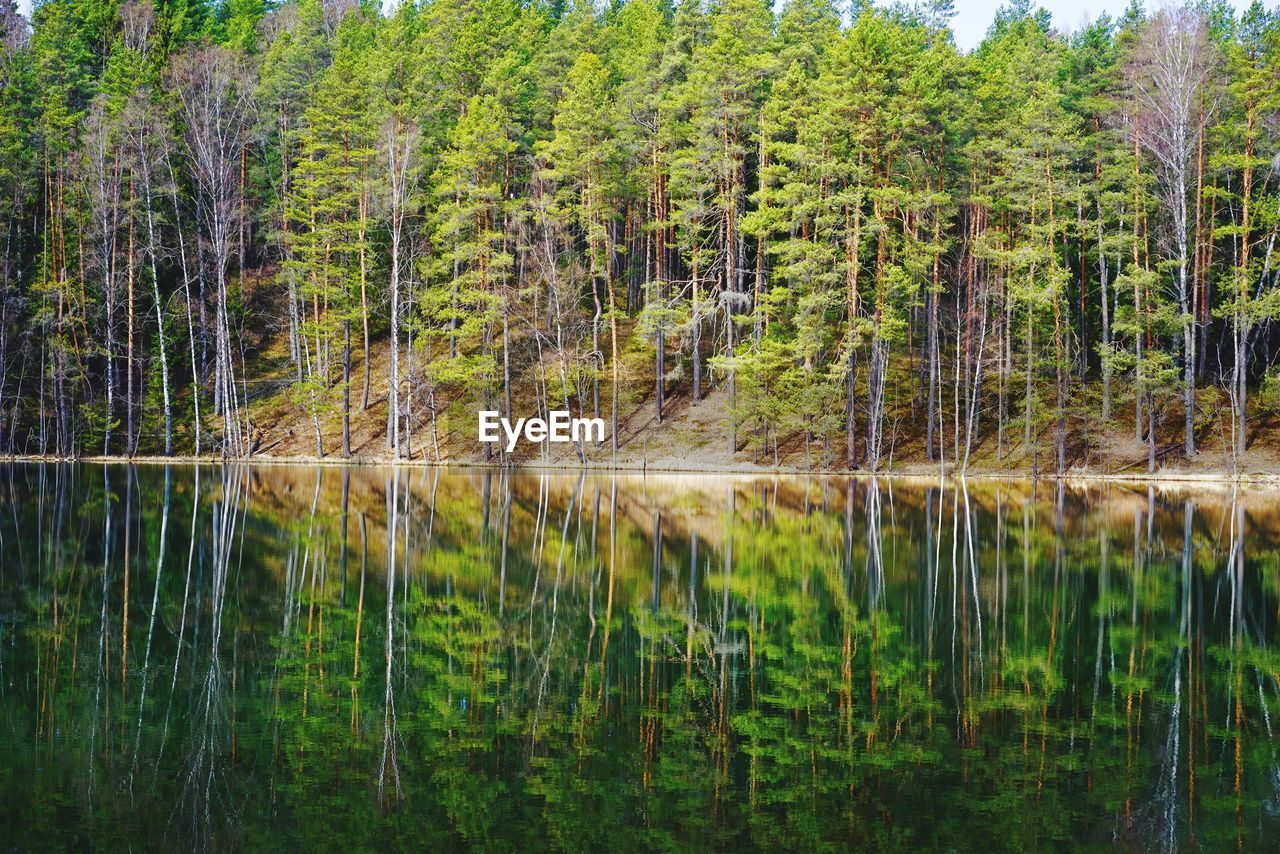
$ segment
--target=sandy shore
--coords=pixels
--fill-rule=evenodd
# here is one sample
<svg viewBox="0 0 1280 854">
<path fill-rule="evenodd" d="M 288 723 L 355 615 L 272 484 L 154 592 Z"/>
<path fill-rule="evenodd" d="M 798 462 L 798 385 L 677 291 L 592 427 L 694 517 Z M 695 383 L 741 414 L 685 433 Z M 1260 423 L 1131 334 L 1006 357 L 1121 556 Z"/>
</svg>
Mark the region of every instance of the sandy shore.
<svg viewBox="0 0 1280 854">
<path fill-rule="evenodd" d="M 135 464 L 143 465 L 245 463 L 255 465 L 291 466 L 428 467 L 479 469 L 510 468 L 523 471 L 651 472 L 671 475 L 698 474 L 761 476 L 773 475 L 911 479 L 936 482 L 939 478 L 984 481 L 1031 480 L 1078 482 L 1111 482 L 1133 484 L 1195 484 L 1225 486 L 1239 484 L 1253 487 L 1280 488 L 1280 472 L 1248 471 L 1235 475 L 1225 470 L 1188 470 L 1165 466 L 1150 474 L 1143 472 L 1107 472 L 1081 468 L 1070 468 L 1060 476 L 1053 472 L 1033 472 L 1011 466 L 995 470 L 985 466 L 972 466 L 964 473 L 949 465 L 898 464 L 874 474 L 864 469 L 812 468 L 784 465 L 775 467 L 749 464 L 701 463 L 691 460 L 588 459 L 584 464 L 575 457 L 524 459 L 505 465 L 480 459 L 448 459 L 441 461 L 362 455 L 345 459 L 339 456 L 320 457 L 301 455 L 276 456 L 260 455 L 241 460 L 229 460 L 213 455 L 138 456 L 132 457 L 92 455 L 70 459 L 36 455 L 8 457 L 9 462 L 24 463 Z"/>
</svg>

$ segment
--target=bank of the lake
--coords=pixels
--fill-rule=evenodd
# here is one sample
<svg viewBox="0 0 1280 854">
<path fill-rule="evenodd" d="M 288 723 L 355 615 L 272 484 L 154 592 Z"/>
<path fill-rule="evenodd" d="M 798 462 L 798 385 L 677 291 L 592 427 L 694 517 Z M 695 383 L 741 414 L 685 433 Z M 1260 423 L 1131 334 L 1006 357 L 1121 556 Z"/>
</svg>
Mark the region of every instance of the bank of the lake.
<svg viewBox="0 0 1280 854">
<path fill-rule="evenodd" d="M 585 461 L 563 453 L 512 460 L 506 463 L 481 457 L 438 460 L 362 454 L 351 457 L 259 454 L 239 460 L 213 455 L 136 456 L 132 457 L 92 455 L 66 459 L 50 456 L 22 455 L 0 458 L 0 462 L 47 464 L 70 463 L 106 463 L 118 465 L 186 465 L 231 464 L 284 466 L 367 467 L 415 467 L 457 469 L 606 473 L 613 471 L 628 473 L 649 472 L 665 474 L 762 476 L 771 475 L 873 478 L 934 482 L 941 478 L 980 481 L 1044 480 L 1077 483 L 1153 484 L 1159 486 L 1200 485 L 1216 489 L 1240 486 L 1255 489 L 1280 488 L 1280 469 L 1230 471 L 1227 467 L 1197 466 L 1193 467 L 1161 466 L 1151 473 L 1134 464 L 1113 470 L 1073 467 L 1060 474 L 1050 471 L 976 463 L 965 470 L 951 464 L 899 463 L 877 472 L 867 470 L 742 463 L 700 463 L 696 460 L 665 458 L 651 460 L 623 455 L 614 458 L 591 452 Z"/>
</svg>

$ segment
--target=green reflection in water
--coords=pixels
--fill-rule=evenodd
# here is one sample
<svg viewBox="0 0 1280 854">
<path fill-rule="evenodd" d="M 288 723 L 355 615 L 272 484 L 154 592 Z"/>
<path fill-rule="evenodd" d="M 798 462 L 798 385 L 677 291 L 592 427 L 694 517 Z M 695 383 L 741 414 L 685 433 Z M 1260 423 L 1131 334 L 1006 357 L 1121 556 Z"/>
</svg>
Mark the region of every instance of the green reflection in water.
<svg viewBox="0 0 1280 854">
<path fill-rule="evenodd" d="M 1270 498 L 1204 490 L 1189 494 L 1012 483 L 981 487 L 897 481 L 498 474 L 478 471 L 9 465 L 0 472 L 0 840 L 8 847 L 282 848 L 687 849 L 901 847 L 972 849 L 1265 847 L 1280 831 L 1280 767 L 1277 763 L 1277 517 Z"/>
</svg>

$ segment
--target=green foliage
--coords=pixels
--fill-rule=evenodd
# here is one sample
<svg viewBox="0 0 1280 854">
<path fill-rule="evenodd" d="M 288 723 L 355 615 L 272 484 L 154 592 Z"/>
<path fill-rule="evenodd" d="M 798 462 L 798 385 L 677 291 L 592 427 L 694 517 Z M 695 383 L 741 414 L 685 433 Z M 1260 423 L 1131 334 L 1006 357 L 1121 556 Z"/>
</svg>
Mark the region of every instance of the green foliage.
<svg viewBox="0 0 1280 854">
<path fill-rule="evenodd" d="M 381 10 L 368 3 L 46 0 L 33 11 L 30 31 L 8 2 L 0 11 L 0 207 L 5 239 L 0 325 L 0 409 L 8 431 L 72 455 L 107 424 L 152 409 L 146 393 L 164 339 L 175 400 L 221 406 L 216 380 L 231 362 L 253 388 L 247 407 L 317 417 L 348 397 L 347 367 L 383 363 L 392 327 L 405 354 L 405 428 L 476 407 L 564 404 L 600 413 L 604 377 L 618 418 L 657 398 L 695 405 L 719 393 L 733 445 L 762 459 L 804 447 L 808 462 L 879 468 L 911 443 L 936 462 L 948 424 L 955 456 L 990 445 L 1001 464 L 1017 452 L 1005 436 L 1018 419 L 1030 426 L 1021 454 L 1033 458 L 1042 428 L 1053 425 L 1064 468 L 1089 425 L 1114 427 L 1113 389 L 1170 405 L 1179 370 L 1191 428 L 1212 423 L 1214 386 L 1228 387 L 1244 435 L 1248 391 L 1264 379 L 1280 313 L 1274 168 L 1280 145 L 1280 23 L 1260 2 L 1237 13 L 1222 2 L 1148 13 L 1138 4 L 1065 36 L 1029 1 L 1002 6 L 982 43 L 962 52 L 948 32 L 949 0 L 908 5 L 792 0 L 775 9 L 756 0 L 519 3 L 514 0 L 436 0 Z M 1152 82 L 1162 32 L 1198 46 L 1179 184 L 1162 158 Z M 213 91 L 251 121 L 218 176 L 199 175 L 210 156 L 184 147 L 201 112 L 222 132 L 233 130 Z M 245 320 L 229 343 L 218 326 L 221 269 L 241 291 Z M 133 396 L 122 404 L 108 378 L 134 377 Z M 135 288 L 132 324 L 120 319 L 130 281 Z"/>
<path fill-rule="evenodd" d="M 1263 847 L 1276 831 L 1274 793 L 1275 629 L 1263 619 L 1280 597 L 1271 506 L 1241 495 L 1183 497 L 1115 487 L 1045 489 L 1011 481 L 978 487 L 828 478 L 736 479 L 727 492 L 611 479 L 376 469 L 56 466 L 3 482 L 0 594 L 8 609 L 0 672 L 30 674 L 32 690 L 9 690 L 0 701 L 0 820 L 15 844 L 329 847 L 336 842 L 496 850 L 605 845 L 654 849 L 990 848 L 993 827 L 1008 848 L 1088 847 L 1100 832 L 1209 846 Z M 51 725 L 111 749 L 68 750 Z"/>
</svg>

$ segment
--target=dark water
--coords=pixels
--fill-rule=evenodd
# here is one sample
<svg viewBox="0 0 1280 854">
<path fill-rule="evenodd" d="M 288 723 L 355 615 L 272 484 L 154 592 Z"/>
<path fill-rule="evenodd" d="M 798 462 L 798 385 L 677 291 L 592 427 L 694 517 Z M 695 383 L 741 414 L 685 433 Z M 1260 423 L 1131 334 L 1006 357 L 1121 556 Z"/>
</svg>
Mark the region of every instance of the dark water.
<svg viewBox="0 0 1280 854">
<path fill-rule="evenodd" d="M 247 469 L 15 465 L 0 472 L 0 848 L 285 849 L 654 849 L 835 848 L 1260 850 L 1280 839 L 1280 658 L 1275 654 L 1280 552 L 1274 497 L 1200 489 L 1186 494 L 1018 483 L 989 486 L 809 478 L 624 477 L 285 467 Z"/>
</svg>

